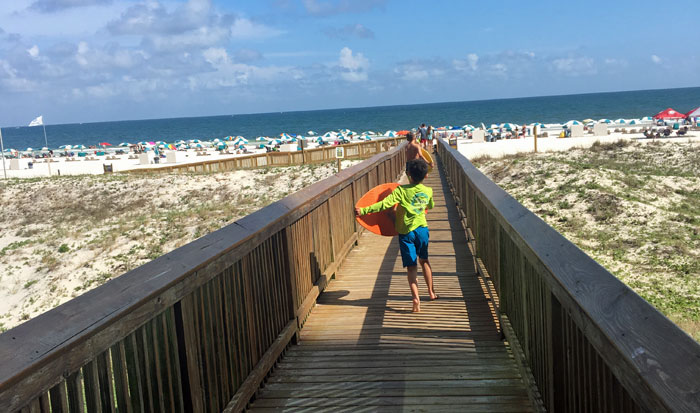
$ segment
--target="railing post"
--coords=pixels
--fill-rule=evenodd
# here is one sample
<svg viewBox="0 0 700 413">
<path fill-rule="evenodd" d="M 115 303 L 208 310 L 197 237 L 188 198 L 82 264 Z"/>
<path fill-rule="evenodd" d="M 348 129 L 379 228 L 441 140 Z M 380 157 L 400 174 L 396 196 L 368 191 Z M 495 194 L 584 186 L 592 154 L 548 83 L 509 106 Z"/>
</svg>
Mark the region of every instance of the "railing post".
<svg viewBox="0 0 700 413">
<path fill-rule="evenodd" d="M 296 319 L 297 305 L 296 306 L 297 301 L 296 272 L 294 264 L 293 243 L 291 240 L 291 235 L 289 232 L 289 225 L 283 231 L 284 233 L 282 238 L 283 244 L 283 252 L 282 256 L 285 263 L 286 286 L 288 297 L 288 309 L 292 319 Z M 295 335 L 294 342 L 298 341 L 298 333 Z M 297 327 L 298 325 L 298 319 L 297 321 Z"/>
<path fill-rule="evenodd" d="M 564 372 L 566 364 L 566 351 L 564 347 L 562 325 L 562 310 L 561 305 L 554 294 L 550 293 L 550 311 L 551 317 L 547 326 L 549 334 L 551 338 L 551 344 L 549 354 L 549 363 L 550 371 L 548 371 L 550 387 L 548 390 L 549 397 L 548 404 L 548 409 L 553 412 L 564 412 L 566 407 L 565 405 L 566 387 Z"/>
</svg>

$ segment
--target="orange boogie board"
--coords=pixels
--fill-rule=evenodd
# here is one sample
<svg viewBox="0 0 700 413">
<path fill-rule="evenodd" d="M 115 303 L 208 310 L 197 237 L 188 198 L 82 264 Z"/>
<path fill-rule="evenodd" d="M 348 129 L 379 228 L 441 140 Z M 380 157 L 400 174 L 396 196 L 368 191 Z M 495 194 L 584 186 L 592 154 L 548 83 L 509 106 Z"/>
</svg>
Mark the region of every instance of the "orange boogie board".
<svg viewBox="0 0 700 413">
<path fill-rule="evenodd" d="M 422 148 L 421 149 L 421 153 L 423 157 L 427 160 L 429 168 L 429 172 L 432 171 L 433 167 L 429 165 L 432 163 L 434 163 L 434 161 L 431 155 L 426 149 Z"/>
<path fill-rule="evenodd" d="M 398 234 L 395 228 L 395 207 L 380 212 L 368 214 L 356 217 L 357 222 L 365 228 L 375 234 L 385 236 L 396 236 Z M 397 183 L 387 183 L 376 186 L 361 197 L 355 205 L 356 208 L 364 208 L 382 200 L 388 196 L 395 189 L 400 185 Z"/>
</svg>

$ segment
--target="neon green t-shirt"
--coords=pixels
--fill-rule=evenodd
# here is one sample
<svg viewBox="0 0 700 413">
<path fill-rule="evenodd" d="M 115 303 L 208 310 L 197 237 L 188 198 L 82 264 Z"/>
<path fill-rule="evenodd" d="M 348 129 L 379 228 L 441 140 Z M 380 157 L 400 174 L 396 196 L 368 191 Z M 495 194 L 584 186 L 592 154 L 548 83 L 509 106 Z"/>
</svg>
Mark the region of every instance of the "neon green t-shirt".
<svg viewBox="0 0 700 413">
<path fill-rule="evenodd" d="M 397 187 L 392 193 L 382 200 L 374 204 L 359 210 L 361 215 L 382 211 L 390 208 L 399 203 L 396 215 L 395 222 L 395 226 L 399 234 L 406 234 L 422 226 L 428 227 L 424 211 L 434 207 L 432 188 L 426 186 L 422 184 L 409 184 Z"/>
</svg>

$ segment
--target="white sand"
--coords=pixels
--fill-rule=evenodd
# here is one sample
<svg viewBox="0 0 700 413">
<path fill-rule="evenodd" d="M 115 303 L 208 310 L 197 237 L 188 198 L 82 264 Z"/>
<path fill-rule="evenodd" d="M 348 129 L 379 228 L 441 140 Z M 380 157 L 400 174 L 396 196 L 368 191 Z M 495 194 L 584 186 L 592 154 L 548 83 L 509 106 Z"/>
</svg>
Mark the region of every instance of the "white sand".
<svg viewBox="0 0 700 413">
<path fill-rule="evenodd" d="M 149 159 L 147 164 L 142 164 L 138 156 L 131 153 L 120 155 L 109 154 L 101 156 L 91 155 L 87 157 L 73 157 L 74 162 L 65 157 L 55 156 L 50 163 L 40 160 L 33 160 L 29 158 L 19 158 L 19 169 L 11 169 L 11 159 L 5 159 L 7 178 L 21 178 L 44 177 L 49 176 L 49 167 L 52 176 L 63 175 L 104 174 L 103 164 L 111 164 L 114 172 L 145 168 L 158 168 L 170 165 L 177 165 L 194 163 L 206 161 L 226 159 L 250 155 L 254 153 L 240 154 L 222 154 L 218 151 L 210 149 L 198 150 L 190 149 L 186 151 L 173 151 L 177 157 L 177 163 L 168 163 L 165 158 L 161 158 L 159 164 L 155 164 L 153 152 L 148 152 Z M 33 161 L 33 167 L 29 170 L 28 163 Z M 106 159 L 115 155 L 116 159 Z M 208 155 L 198 155 L 198 153 L 205 153 Z"/>
<path fill-rule="evenodd" d="M 559 151 L 565 151 L 575 147 L 586 148 L 592 146 L 597 140 L 601 143 L 609 143 L 622 139 L 642 142 L 663 141 L 680 141 L 684 142 L 700 140 L 700 131 L 691 131 L 683 137 L 673 137 L 657 139 L 647 139 L 640 133 L 633 134 L 613 133 L 607 136 L 599 136 L 587 135 L 583 137 L 569 138 L 546 137 L 537 139 L 538 152 Z M 458 150 L 469 159 L 484 156 L 496 158 L 523 152 L 532 152 L 534 148 L 534 140 L 532 136 L 524 138 L 516 139 L 505 139 L 494 142 L 488 142 L 474 143 L 467 139 L 458 139 Z"/>
<path fill-rule="evenodd" d="M 336 164 L 323 164 L 203 174 L 172 174 L 138 175 L 125 174 L 66 176 L 47 178 L 0 181 L 0 209 L 4 212 L 0 223 L 0 332 L 54 307 L 138 266 L 210 232 L 222 227 L 276 200 L 336 173 Z M 347 160 L 342 162 L 344 168 L 360 161 Z"/>
</svg>

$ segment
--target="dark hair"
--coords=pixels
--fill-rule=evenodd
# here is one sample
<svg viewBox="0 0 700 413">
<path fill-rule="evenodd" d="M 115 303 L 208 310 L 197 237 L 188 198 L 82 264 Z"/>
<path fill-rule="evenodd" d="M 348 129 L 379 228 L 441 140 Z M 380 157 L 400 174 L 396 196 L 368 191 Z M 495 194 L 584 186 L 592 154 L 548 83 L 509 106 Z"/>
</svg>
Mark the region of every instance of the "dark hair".
<svg viewBox="0 0 700 413">
<path fill-rule="evenodd" d="M 413 141 L 415 137 L 414 136 L 413 132 L 409 131 L 406 136 L 407 141 L 411 142 L 412 141 Z"/>
<path fill-rule="evenodd" d="M 428 172 L 428 164 L 424 160 L 420 159 L 414 159 L 407 162 L 406 167 L 406 173 L 413 179 L 414 183 L 419 183 L 423 181 Z"/>
</svg>

